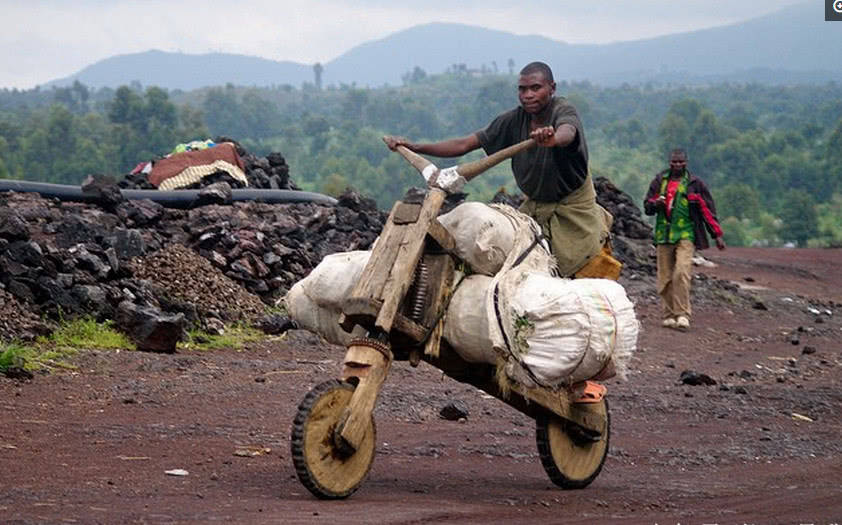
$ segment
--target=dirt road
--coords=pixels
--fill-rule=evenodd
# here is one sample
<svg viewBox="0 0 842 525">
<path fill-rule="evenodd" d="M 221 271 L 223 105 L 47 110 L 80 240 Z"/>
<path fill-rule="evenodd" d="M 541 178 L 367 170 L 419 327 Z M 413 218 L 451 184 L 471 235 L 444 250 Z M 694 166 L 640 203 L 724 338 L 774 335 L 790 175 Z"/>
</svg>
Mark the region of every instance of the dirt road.
<svg viewBox="0 0 842 525">
<path fill-rule="evenodd" d="M 558 491 L 543 472 L 536 450 L 533 421 L 476 389 L 445 378 L 435 368 L 397 363 L 390 374 L 377 408 L 377 455 L 367 483 L 347 501 L 316 501 L 296 479 L 289 453 L 289 429 L 298 402 L 313 385 L 338 375 L 344 349 L 323 344 L 303 330 L 241 350 L 185 351 L 172 356 L 134 352 L 80 352 L 75 371 L 36 376 L 30 383 L 0 377 L 0 523 L 496 523 L 823 524 L 842 523 L 842 309 L 842 250 L 823 251 L 731 249 L 704 255 L 720 266 L 696 268 L 693 326 L 685 335 L 659 327 L 658 304 L 647 279 L 625 281 L 643 326 L 630 379 L 608 381 L 611 416 L 611 450 L 601 474 L 586 490 Z M 457 423 L 439 418 L 439 410 L 450 401 L 462 401 L 470 410 L 466 421 Z M 709 375 L 717 384 L 691 387 L 678 381 L 685 369 Z"/>
</svg>

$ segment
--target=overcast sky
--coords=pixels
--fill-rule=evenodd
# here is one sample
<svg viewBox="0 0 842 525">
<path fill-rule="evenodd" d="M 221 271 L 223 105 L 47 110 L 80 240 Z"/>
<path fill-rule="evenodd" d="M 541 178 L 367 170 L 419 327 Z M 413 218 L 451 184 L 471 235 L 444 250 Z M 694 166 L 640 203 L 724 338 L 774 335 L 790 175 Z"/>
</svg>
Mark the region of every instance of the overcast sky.
<svg viewBox="0 0 842 525">
<path fill-rule="evenodd" d="M 805 0 L 420 0 L 414 1 L 360 0 L 235 0 L 221 1 L 147 0 L 0 0 L 0 87 L 26 89 L 70 74 L 109 56 L 153 50 L 190 53 L 225 52 L 310 64 L 330 61 L 355 46 L 416 25 L 432 22 L 462 23 L 520 34 L 536 34 L 567 43 L 603 43 L 638 39 L 717 26 L 753 18 Z"/>
</svg>

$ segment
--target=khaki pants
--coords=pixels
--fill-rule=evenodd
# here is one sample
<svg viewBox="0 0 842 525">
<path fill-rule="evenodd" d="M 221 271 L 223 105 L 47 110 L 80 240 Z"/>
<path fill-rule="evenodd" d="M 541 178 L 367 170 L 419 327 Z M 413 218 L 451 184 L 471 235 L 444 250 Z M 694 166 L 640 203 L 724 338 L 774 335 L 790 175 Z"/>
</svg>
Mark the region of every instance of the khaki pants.
<svg viewBox="0 0 842 525">
<path fill-rule="evenodd" d="M 694 243 L 687 240 L 682 240 L 675 244 L 663 244 L 657 245 L 657 288 L 662 300 L 663 310 L 663 318 L 672 318 L 680 316 L 690 317 L 691 313 L 690 296 L 692 261 L 694 253 Z"/>
<path fill-rule="evenodd" d="M 582 186 L 559 202 L 540 202 L 527 199 L 520 207 L 520 211 L 535 219 L 549 243 L 557 264 L 559 275 L 563 277 L 571 277 L 592 259 L 600 254 L 610 236 L 610 225 L 611 215 L 596 203 L 596 195 L 591 176 L 588 175 Z"/>
</svg>

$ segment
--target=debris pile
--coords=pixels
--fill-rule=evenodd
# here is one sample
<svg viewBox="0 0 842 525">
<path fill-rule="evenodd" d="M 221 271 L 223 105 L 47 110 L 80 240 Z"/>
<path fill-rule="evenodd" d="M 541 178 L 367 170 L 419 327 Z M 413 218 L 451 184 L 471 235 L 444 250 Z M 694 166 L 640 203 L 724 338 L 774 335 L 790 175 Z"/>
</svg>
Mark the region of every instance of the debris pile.
<svg viewBox="0 0 842 525">
<path fill-rule="evenodd" d="M 7 341 L 16 339 L 23 340 L 30 340 L 39 335 L 46 335 L 51 331 L 50 326 L 41 321 L 39 317 L 23 305 L 12 295 L 4 290 L 0 289 L 0 340 Z"/>
<path fill-rule="evenodd" d="M 656 267 L 654 261 L 654 251 L 652 247 L 653 234 L 652 227 L 643 219 L 640 209 L 628 194 L 624 193 L 605 177 L 595 177 L 594 182 L 598 203 L 613 215 L 613 223 L 611 231 L 613 236 L 612 243 L 614 254 L 624 265 L 624 272 L 631 271 L 654 275 Z"/>
<path fill-rule="evenodd" d="M 0 193 L 0 339 L 30 339 L 49 330 L 50 322 L 85 315 L 101 320 L 114 319 L 127 303 L 171 314 L 181 313 L 190 324 L 205 328 L 237 320 L 253 322 L 330 253 L 369 249 L 381 230 L 388 213 L 377 209 L 375 201 L 349 190 L 334 205 L 310 203 L 271 204 L 253 201 L 223 203 L 224 199 L 200 199 L 192 209 L 173 209 L 147 199 L 125 200 L 101 178 L 90 177 L 82 189 L 99 196 L 95 203 L 67 202 L 30 193 Z M 632 200 L 604 178 L 596 180 L 600 203 L 614 214 L 615 251 L 627 268 L 651 272 L 649 229 Z M 281 153 L 270 153 L 266 158 L 251 155 L 233 140 L 222 137 L 215 140 L 233 142 L 242 158 L 249 185 L 255 188 L 298 189 L 289 178 L 289 169 Z M 121 188 L 150 189 L 144 173 L 127 176 L 116 185 Z M 199 182 L 203 190 L 238 182 L 215 173 Z M 517 206 L 518 198 L 494 199 Z"/>
<path fill-rule="evenodd" d="M 0 316 L 3 320 L 0 336 L 5 339 L 30 339 L 45 330 L 36 320 L 90 316 L 99 320 L 114 319 L 119 305 L 125 301 L 171 313 L 183 313 L 188 320 L 205 328 L 216 321 L 252 320 L 313 268 L 325 255 L 335 252 L 369 248 L 381 230 L 386 214 L 377 209 L 374 201 L 349 191 L 333 206 L 304 203 L 272 205 L 254 202 L 240 202 L 224 206 L 215 204 L 189 210 L 169 209 L 148 200 L 123 201 L 106 209 L 95 205 L 46 199 L 35 193 L 0 193 Z"/>
<path fill-rule="evenodd" d="M 641 239 L 651 242 L 653 235 L 652 227 L 643 219 L 640 209 L 634 202 L 629 195 L 623 192 L 608 179 L 604 177 L 595 177 L 594 182 L 598 203 L 610 212 L 614 218 L 612 229 L 613 235 L 633 239 Z"/>
<path fill-rule="evenodd" d="M 146 281 L 160 303 L 163 310 L 185 313 L 187 320 L 192 324 L 197 324 L 202 321 L 201 317 L 210 317 L 222 320 L 238 320 L 253 322 L 264 315 L 265 305 L 258 296 L 247 292 L 235 281 L 224 275 L 214 268 L 212 263 L 187 247 L 177 244 L 170 244 L 162 249 L 144 257 L 138 257 L 129 262 L 135 278 Z"/>
</svg>

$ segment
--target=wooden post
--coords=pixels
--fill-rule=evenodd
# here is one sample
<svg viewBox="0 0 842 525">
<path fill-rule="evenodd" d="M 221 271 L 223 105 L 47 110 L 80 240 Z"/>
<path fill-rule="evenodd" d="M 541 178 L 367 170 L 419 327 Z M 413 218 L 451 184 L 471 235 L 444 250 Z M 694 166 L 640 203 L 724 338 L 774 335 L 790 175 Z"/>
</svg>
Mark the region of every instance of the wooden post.
<svg viewBox="0 0 842 525">
<path fill-rule="evenodd" d="M 352 345 L 346 351 L 343 374 L 343 380 L 356 377 L 359 381 L 348 405 L 340 418 L 340 422 L 337 428 L 337 432 L 345 442 L 356 451 L 365 438 L 365 433 L 371 419 L 377 398 L 392 362 L 392 356 L 390 351 L 386 354 L 366 344 Z"/>
<path fill-rule="evenodd" d="M 381 294 L 383 302 L 375 322 L 377 328 L 387 333 L 391 331 L 393 321 L 400 305 L 413 280 L 414 270 L 421 256 L 426 240 L 427 232 L 431 223 L 437 216 L 446 196 L 444 191 L 437 189 L 431 189 L 424 201 L 417 222 L 407 225 L 393 266 Z"/>
</svg>

